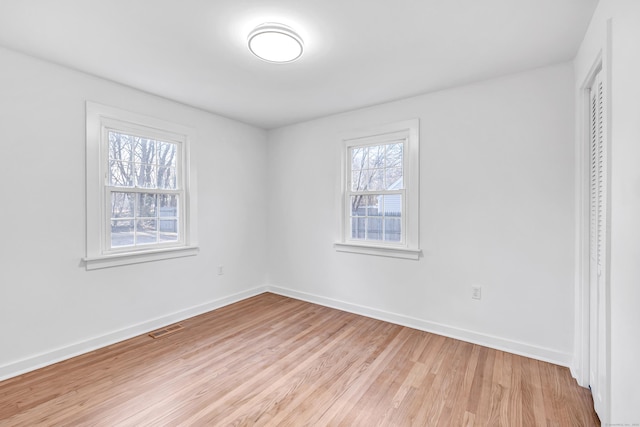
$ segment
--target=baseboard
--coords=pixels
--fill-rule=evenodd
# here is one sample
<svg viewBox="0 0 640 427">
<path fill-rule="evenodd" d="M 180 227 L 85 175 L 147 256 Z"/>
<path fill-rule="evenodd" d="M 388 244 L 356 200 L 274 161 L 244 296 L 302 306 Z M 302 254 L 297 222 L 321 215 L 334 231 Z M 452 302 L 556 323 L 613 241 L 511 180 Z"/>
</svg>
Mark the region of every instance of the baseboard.
<svg viewBox="0 0 640 427">
<path fill-rule="evenodd" d="M 578 364 L 575 360 L 574 360 L 569 367 L 572 376 L 576 381 L 578 385 L 585 388 L 589 388 L 589 380 L 588 376 Z"/>
<path fill-rule="evenodd" d="M 265 290 L 269 292 L 361 315 L 440 335 L 527 357 L 563 366 L 570 367 L 572 359 L 571 354 L 547 348 L 516 341 L 429 321 L 351 303 L 341 301 L 321 296 L 276 286 L 268 285 Z"/>
<path fill-rule="evenodd" d="M 0 381 L 20 375 L 94 350 L 117 343 L 154 330 L 216 309 L 251 297 L 265 292 L 267 288 L 263 286 L 214 300 L 206 303 L 143 322 L 126 328 L 66 346 L 0 366 Z"/>
<path fill-rule="evenodd" d="M 428 321 L 347 302 L 276 286 L 269 285 L 254 288 L 167 315 L 146 321 L 120 330 L 23 359 L 0 366 L 0 381 L 4 380 L 104 347 L 114 344 L 171 324 L 208 312 L 262 293 L 268 292 L 341 310 L 433 333 L 551 363 L 571 368 L 571 354 L 477 332 Z"/>
</svg>

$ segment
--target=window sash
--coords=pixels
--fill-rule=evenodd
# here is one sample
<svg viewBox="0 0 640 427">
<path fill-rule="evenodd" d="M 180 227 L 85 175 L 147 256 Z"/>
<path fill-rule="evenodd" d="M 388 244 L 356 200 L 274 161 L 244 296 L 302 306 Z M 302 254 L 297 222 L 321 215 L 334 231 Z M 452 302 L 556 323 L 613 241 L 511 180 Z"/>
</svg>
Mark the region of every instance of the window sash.
<svg viewBox="0 0 640 427">
<path fill-rule="evenodd" d="M 140 125 L 128 125 L 124 123 L 113 123 L 106 121 L 102 128 L 100 144 L 101 148 L 101 165 L 104 169 L 104 179 L 102 187 L 103 216 L 102 223 L 104 237 L 102 251 L 103 255 L 110 255 L 126 253 L 144 252 L 157 249 L 181 247 L 186 246 L 186 201 L 184 185 L 183 154 L 184 147 L 183 142 L 179 137 L 171 133 L 150 128 Z M 178 214 L 178 239 L 174 241 L 147 243 L 149 244 L 135 244 L 135 236 L 133 245 L 112 246 L 112 212 L 111 199 L 114 192 L 120 193 L 170 195 L 177 195 L 179 199 Z M 110 184 L 110 148 L 109 135 L 110 131 L 128 136 L 176 144 L 176 189 L 167 189 L 139 186 L 136 182 L 135 186 L 115 186 Z M 134 217 L 130 220 L 134 221 L 134 237 L 136 234 L 136 221 L 142 217 Z M 156 237 L 158 237 L 160 224 L 157 224 Z"/>
<path fill-rule="evenodd" d="M 101 134 L 101 162 L 105 163 L 103 166 L 106 173 L 105 186 L 111 186 L 109 179 L 110 167 L 110 161 L 117 161 L 119 160 L 110 158 L 109 134 L 110 132 L 127 135 L 136 138 L 152 140 L 176 145 L 176 156 L 175 160 L 176 176 L 176 189 L 182 188 L 183 176 L 183 150 L 184 140 L 178 136 L 170 133 L 164 134 L 160 131 L 152 129 L 147 130 L 142 126 L 138 127 L 109 123 L 111 124 L 103 126 Z M 123 163 L 140 164 L 144 164 L 135 160 L 132 153 L 131 159 L 123 160 Z M 137 184 L 133 186 L 114 186 L 124 188 L 145 188 L 156 189 L 152 187 L 142 187 Z"/>
<path fill-rule="evenodd" d="M 347 192 L 345 203 L 347 207 L 347 212 L 345 212 L 348 228 L 346 241 L 358 243 L 405 246 L 405 231 L 406 223 L 405 219 L 406 203 L 406 192 L 403 190 L 391 190 L 382 192 Z M 351 199 L 352 197 L 363 196 L 383 197 L 387 195 L 400 195 L 400 217 L 387 214 L 386 205 L 379 215 L 369 215 L 369 213 L 362 215 L 353 215 L 353 209 Z M 389 220 L 393 221 L 398 220 L 400 224 L 400 235 L 398 240 L 388 239 L 387 226 Z M 381 239 L 377 239 L 369 238 L 370 227 L 369 224 L 370 219 L 375 219 L 380 220 L 381 229 L 380 230 Z M 354 237 L 355 232 L 353 226 L 353 219 L 357 220 L 364 219 L 366 224 L 364 231 L 364 238 Z"/>
<path fill-rule="evenodd" d="M 185 246 L 185 209 L 184 191 L 173 191 L 165 190 L 156 192 L 143 189 L 131 189 L 120 187 L 106 187 L 105 196 L 105 209 L 104 218 L 105 236 L 103 252 L 107 254 L 142 251 L 157 248 L 167 248 Z M 177 195 L 179 200 L 176 216 L 160 216 L 158 211 L 155 216 L 137 216 L 135 210 L 132 217 L 123 217 L 113 218 L 112 211 L 111 201 L 114 193 L 139 194 L 166 195 Z M 160 239 L 160 221 L 166 221 L 177 220 L 177 229 L 178 239 L 164 242 L 159 241 L 145 244 L 135 243 L 137 224 L 139 220 L 153 220 L 158 221 L 156 232 L 156 238 Z M 112 235 L 112 221 L 133 221 L 134 225 L 134 244 L 130 245 L 113 246 Z M 156 205 L 156 210 L 159 211 L 160 207 Z"/>
<path fill-rule="evenodd" d="M 345 198 L 344 202 L 345 210 L 344 214 L 345 234 L 345 241 L 354 243 L 393 246 L 406 246 L 406 192 L 403 188 L 402 190 L 389 190 L 377 192 L 371 191 L 345 191 Z M 392 216 L 387 216 L 384 209 L 381 215 L 366 215 L 356 216 L 352 215 L 351 197 L 360 196 L 372 196 L 401 195 L 400 236 L 399 241 L 387 240 L 384 239 L 386 228 L 386 220 L 397 218 Z M 382 220 L 382 227 L 381 231 L 382 239 L 367 239 L 369 226 L 365 228 L 365 238 L 353 238 L 354 233 L 352 219 L 355 218 L 374 218 Z"/>
<path fill-rule="evenodd" d="M 388 135 L 378 135 L 354 141 L 350 141 L 345 144 L 345 160 L 344 165 L 345 171 L 344 196 L 343 241 L 358 244 L 376 245 L 398 247 L 407 247 L 407 212 L 406 179 L 405 174 L 407 170 L 408 160 L 408 138 L 394 134 Z M 352 158 L 354 149 L 393 145 L 396 144 L 402 144 L 402 174 L 403 184 L 401 189 L 389 190 L 352 190 L 352 183 L 353 175 Z M 374 196 L 397 195 L 401 195 L 401 229 L 399 241 L 384 240 L 385 222 L 385 214 L 378 217 L 382 219 L 382 239 L 354 238 L 354 234 L 351 211 L 351 197 L 360 195 L 367 196 Z M 368 227 L 366 227 L 365 237 L 368 235 Z M 387 171 L 385 166 L 382 170 Z"/>
</svg>

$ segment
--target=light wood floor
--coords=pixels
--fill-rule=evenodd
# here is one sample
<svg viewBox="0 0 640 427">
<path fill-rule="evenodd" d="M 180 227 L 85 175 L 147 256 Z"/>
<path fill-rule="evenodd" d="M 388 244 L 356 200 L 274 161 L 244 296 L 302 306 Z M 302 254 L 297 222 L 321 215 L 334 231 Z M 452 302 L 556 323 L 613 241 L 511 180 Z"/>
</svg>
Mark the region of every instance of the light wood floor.
<svg viewBox="0 0 640 427">
<path fill-rule="evenodd" d="M 0 426 L 158 426 L 171 425 L 200 426 L 253 425 L 286 426 L 589 426 L 599 425 L 589 392 L 575 384 L 567 368 L 267 293 L 182 322 L 186 329 L 157 340 L 142 336 L 0 383 Z"/>
</svg>

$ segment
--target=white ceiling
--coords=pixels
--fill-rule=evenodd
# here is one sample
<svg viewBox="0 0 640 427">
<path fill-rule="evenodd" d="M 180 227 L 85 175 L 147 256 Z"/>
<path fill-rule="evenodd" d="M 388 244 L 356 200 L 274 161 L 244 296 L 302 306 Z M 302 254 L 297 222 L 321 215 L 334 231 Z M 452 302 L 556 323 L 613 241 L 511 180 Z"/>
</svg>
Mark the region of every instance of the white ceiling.
<svg viewBox="0 0 640 427">
<path fill-rule="evenodd" d="M 0 0 L 0 45 L 61 64 L 267 129 L 457 85 L 573 59 L 598 0 L 167 0 Z M 294 27 L 305 40 L 306 52 L 298 62 L 287 64 L 272 64 L 261 61 L 250 54 L 246 46 L 246 35 L 258 24 L 273 21 Z"/>
</svg>

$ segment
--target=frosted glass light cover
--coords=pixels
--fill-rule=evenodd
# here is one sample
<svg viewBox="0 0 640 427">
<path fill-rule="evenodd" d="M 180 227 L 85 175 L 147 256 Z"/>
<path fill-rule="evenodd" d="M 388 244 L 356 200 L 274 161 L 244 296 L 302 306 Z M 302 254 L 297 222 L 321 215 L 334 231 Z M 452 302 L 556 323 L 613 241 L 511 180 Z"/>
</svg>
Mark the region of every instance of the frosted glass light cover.
<svg viewBox="0 0 640 427">
<path fill-rule="evenodd" d="M 303 43 L 301 38 L 290 28 L 282 24 L 266 23 L 258 26 L 249 34 L 248 41 L 248 45 L 251 52 L 262 60 L 279 63 L 291 62 L 299 58 L 303 52 Z"/>
</svg>

